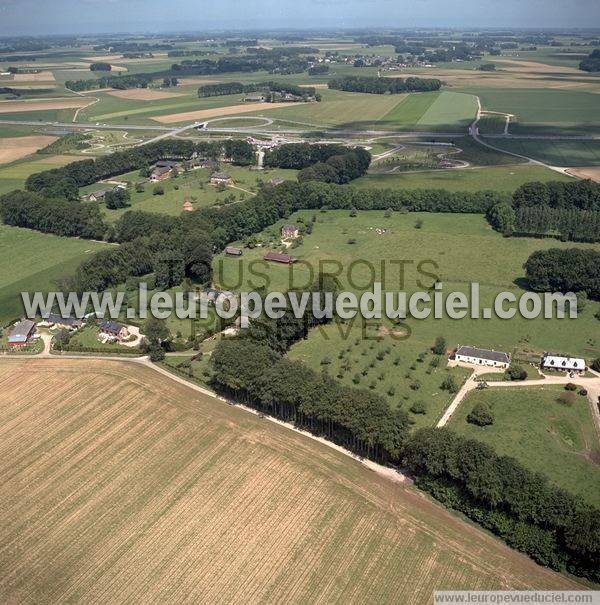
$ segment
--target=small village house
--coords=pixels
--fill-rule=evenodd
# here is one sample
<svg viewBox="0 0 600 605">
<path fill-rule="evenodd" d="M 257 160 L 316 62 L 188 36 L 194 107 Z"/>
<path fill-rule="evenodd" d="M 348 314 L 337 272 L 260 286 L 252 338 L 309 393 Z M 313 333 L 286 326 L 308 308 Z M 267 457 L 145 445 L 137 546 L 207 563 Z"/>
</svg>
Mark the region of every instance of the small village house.
<svg viewBox="0 0 600 605">
<path fill-rule="evenodd" d="M 296 239 L 299 235 L 299 227 L 295 225 L 290 224 L 282 226 L 281 233 L 283 239 Z"/>
<path fill-rule="evenodd" d="M 173 168 L 167 166 L 163 166 L 154 168 L 152 172 L 150 177 L 150 181 L 155 183 L 158 182 L 163 181 L 169 178 Z"/>
<path fill-rule="evenodd" d="M 225 248 L 225 255 L 230 256 L 235 256 L 237 257 L 242 256 L 243 252 L 242 249 L 230 246 Z"/>
<path fill-rule="evenodd" d="M 8 338 L 8 347 L 22 347 L 27 345 L 31 340 L 35 332 L 36 326 L 34 321 L 27 319 L 16 324 L 10 331 Z"/>
<path fill-rule="evenodd" d="M 216 172 L 211 175 L 210 183 L 214 185 L 224 185 L 226 186 L 233 185 L 233 180 L 231 176 L 226 173 L 220 172 Z"/>
<path fill-rule="evenodd" d="M 574 358 L 562 356 L 558 356 L 546 353 L 541 357 L 541 366 L 543 370 L 553 370 L 569 372 L 582 373 L 586 372 L 586 363 L 584 359 L 580 358 Z"/>
<path fill-rule="evenodd" d="M 99 337 L 103 339 L 113 339 L 120 342 L 129 337 L 129 331 L 126 325 L 113 321 L 102 321 L 99 325 Z"/>
<path fill-rule="evenodd" d="M 63 317 L 59 314 L 51 313 L 48 317 L 44 319 L 44 323 L 57 328 L 64 329 L 70 331 L 74 331 L 79 329 L 85 324 L 84 320 L 76 318 L 70 317 Z"/>
<path fill-rule="evenodd" d="M 499 368 L 508 368 L 510 364 L 510 356 L 508 353 L 468 346 L 459 346 L 455 354 L 455 359 L 461 362 L 470 364 L 481 365 Z"/>
<path fill-rule="evenodd" d="M 296 260 L 296 259 L 284 253 L 270 252 L 264 256 L 264 260 L 270 262 L 274 262 L 284 264 L 293 264 Z"/>
</svg>

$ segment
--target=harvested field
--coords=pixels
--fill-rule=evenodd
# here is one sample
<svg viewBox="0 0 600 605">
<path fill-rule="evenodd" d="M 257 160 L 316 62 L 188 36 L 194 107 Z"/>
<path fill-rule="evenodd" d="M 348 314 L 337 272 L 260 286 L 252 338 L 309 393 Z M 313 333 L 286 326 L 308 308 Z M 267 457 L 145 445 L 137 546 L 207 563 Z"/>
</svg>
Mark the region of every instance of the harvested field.
<svg viewBox="0 0 600 605">
<path fill-rule="evenodd" d="M 151 119 L 158 122 L 168 124 L 188 121 L 201 120 L 209 118 L 230 115 L 285 108 L 301 106 L 307 104 L 303 103 L 283 103 L 250 103 L 209 109 L 179 113 L 152 117 Z"/>
<path fill-rule="evenodd" d="M 75 97 L 77 98 L 61 99 L 36 100 L 30 101 L 0 101 L 0 113 L 14 113 L 36 111 L 43 111 L 57 109 L 71 109 L 84 107 L 90 104 L 90 100 L 86 98 Z"/>
<path fill-rule="evenodd" d="M 43 72 L 35 73 L 15 74 L 13 80 L 13 81 L 18 82 L 43 81 L 55 81 L 54 74 L 50 71 L 41 71 Z"/>
<path fill-rule="evenodd" d="M 182 78 L 178 81 L 180 86 L 195 85 L 204 85 L 216 83 L 218 82 L 218 80 L 210 79 L 206 79 L 190 77 L 191 78 Z"/>
<path fill-rule="evenodd" d="M 333 449 L 194 391 L 148 368 L 124 362 L 56 359 L 44 360 L 0 360 L 0 496 L 4 508 L 0 523 L 0 602 L 193 602 L 197 603 L 242 602 L 327 603 L 331 602 L 430 603 L 433 589 L 568 589 L 583 588 L 576 582 L 541 567 L 428 500 L 417 491 L 385 479 Z"/>
<path fill-rule="evenodd" d="M 600 182 L 600 167 L 596 166 L 590 166 L 588 167 L 581 167 L 569 168 L 567 172 L 580 178 L 585 179 L 589 179 L 596 182 Z"/>
<path fill-rule="evenodd" d="M 304 88 L 327 89 L 328 89 L 328 85 L 325 83 L 317 83 L 313 84 L 309 83 L 307 84 L 299 84 L 299 87 Z"/>
<path fill-rule="evenodd" d="M 6 164 L 25 157 L 47 146 L 59 138 L 58 137 L 48 136 L 25 136 L 27 137 L 4 138 L 0 139 L 0 164 Z"/>
<path fill-rule="evenodd" d="M 548 74 L 560 73 L 578 75 L 582 75 L 581 71 L 573 67 L 552 65 L 531 61 L 516 60 L 501 58 L 494 58 L 494 63 L 498 63 L 503 67 L 508 66 L 511 71 L 527 73 Z"/>
<path fill-rule="evenodd" d="M 109 94 L 112 96 L 123 99 L 133 100 L 150 101 L 183 96 L 182 94 L 178 93 L 167 92 L 159 90 L 146 88 L 136 88 L 138 89 L 118 90 L 110 90 Z"/>
</svg>

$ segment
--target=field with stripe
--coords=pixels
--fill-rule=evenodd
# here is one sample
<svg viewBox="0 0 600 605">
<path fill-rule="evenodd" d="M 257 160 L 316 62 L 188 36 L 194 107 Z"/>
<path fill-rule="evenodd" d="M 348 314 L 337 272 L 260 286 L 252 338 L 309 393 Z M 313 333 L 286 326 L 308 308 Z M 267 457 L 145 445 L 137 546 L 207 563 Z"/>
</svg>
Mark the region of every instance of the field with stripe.
<svg viewBox="0 0 600 605">
<path fill-rule="evenodd" d="M 541 567 L 429 501 L 409 487 L 383 478 L 333 449 L 195 391 L 141 365 L 107 360 L 0 360 L 0 496 L 3 508 L 0 525 L 0 602 L 199 602 L 327 602 L 430 603 L 433 589 L 576 588 L 575 582 Z"/>
</svg>

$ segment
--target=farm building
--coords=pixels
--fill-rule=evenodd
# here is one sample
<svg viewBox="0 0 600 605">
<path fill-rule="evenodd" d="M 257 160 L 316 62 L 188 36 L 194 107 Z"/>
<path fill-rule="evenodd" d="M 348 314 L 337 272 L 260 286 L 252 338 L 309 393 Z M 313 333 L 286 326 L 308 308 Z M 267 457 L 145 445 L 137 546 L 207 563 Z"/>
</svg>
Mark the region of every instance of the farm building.
<svg viewBox="0 0 600 605">
<path fill-rule="evenodd" d="M 255 103 L 260 102 L 264 102 L 266 98 L 262 95 L 248 95 L 244 97 L 244 102 L 253 102 Z"/>
<path fill-rule="evenodd" d="M 107 193 L 113 190 L 113 188 L 105 188 L 107 189 L 102 189 L 91 193 L 82 197 L 84 201 L 89 201 L 94 202 L 103 200 Z"/>
<path fill-rule="evenodd" d="M 552 369 L 560 371 L 583 373 L 586 369 L 586 363 L 584 359 L 580 358 L 573 358 L 548 354 L 544 354 L 542 357 L 541 362 L 542 369 Z"/>
<path fill-rule="evenodd" d="M 490 350 L 467 346 L 459 346 L 455 354 L 455 359 L 465 363 L 503 368 L 508 368 L 510 361 L 510 354 L 503 352 Z"/>
<path fill-rule="evenodd" d="M 275 187 L 284 183 L 285 182 L 284 179 L 278 177 L 274 177 L 269 180 L 269 182 L 268 182 L 271 187 Z"/>
<path fill-rule="evenodd" d="M 84 321 L 80 319 L 76 318 L 68 317 L 63 317 L 58 314 L 51 313 L 44 321 L 48 324 L 55 327 L 72 331 L 76 330 L 80 328 L 84 325 Z"/>
<path fill-rule="evenodd" d="M 164 166 L 162 167 L 158 167 L 154 168 L 151 174 L 150 178 L 151 182 L 157 182 L 165 180 L 169 177 L 172 171 L 172 167 Z"/>
<path fill-rule="evenodd" d="M 220 172 L 216 172 L 211 175 L 210 180 L 211 184 L 218 185 L 232 185 L 233 181 L 232 177 L 226 173 Z"/>
<path fill-rule="evenodd" d="M 113 321 L 104 321 L 99 324 L 99 337 L 104 338 L 110 338 L 115 339 L 119 341 L 123 340 L 129 336 L 129 332 L 126 326 L 120 323 Z"/>
<path fill-rule="evenodd" d="M 10 332 L 8 338 L 8 347 L 19 347 L 27 345 L 34 334 L 36 325 L 34 321 L 30 320 L 23 320 L 15 325 Z"/>
<path fill-rule="evenodd" d="M 243 253 L 242 249 L 234 247 L 226 247 L 225 250 L 225 254 L 228 256 L 242 256 Z"/>
<path fill-rule="evenodd" d="M 295 225 L 284 225 L 281 230 L 281 234 L 284 239 L 296 239 L 299 235 L 299 228 Z"/>
<path fill-rule="evenodd" d="M 154 167 L 157 168 L 161 168 L 180 169 L 181 167 L 181 162 L 177 161 L 169 160 L 160 160 L 155 163 Z"/>
<path fill-rule="evenodd" d="M 186 200 L 183 205 L 183 211 L 190 212 L 191 212 L 195 209 L 194 208 L 192 204 L 189 200 Z"/>
<path fill-rule="evenodd" d="M 285 264 L 293 264 L 296 260 L 296 259 L 284 253 L 269 252 L 264 256 L 264 260 L 274 262 Z"/>
</svg>

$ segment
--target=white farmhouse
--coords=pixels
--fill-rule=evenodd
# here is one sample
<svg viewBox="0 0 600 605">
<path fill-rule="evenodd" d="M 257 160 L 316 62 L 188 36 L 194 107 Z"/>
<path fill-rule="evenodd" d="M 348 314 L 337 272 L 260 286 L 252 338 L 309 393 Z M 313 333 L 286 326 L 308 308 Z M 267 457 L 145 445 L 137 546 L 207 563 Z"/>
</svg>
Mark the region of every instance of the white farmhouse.
<svg viewBox="0 0 600 605">
<path fill-rule="evenodd" d="M 490 350 L 467 346 L 459 346 L 455 355 L 456 360 L 465 363 L 495 367 L 500 368 L 508 368 L 510 361 L 510 356 L 508 353 Z"/>
<path fill-rule="evenodd" d="M 549 370 L 547 369 L 552 369 L 560 371 L 583 373 L 586 369 L 586 363 L 584 359 L 580 358 L 573 358 L 561 356 L 557 356 L 546 353 L 542 356 L 541 363 L 542 369 Z"/>
</svg>

